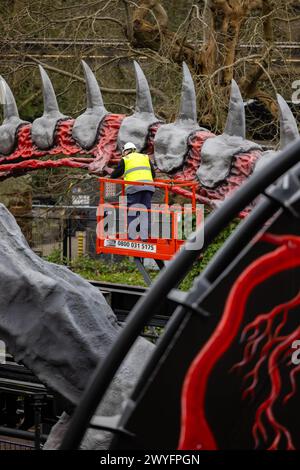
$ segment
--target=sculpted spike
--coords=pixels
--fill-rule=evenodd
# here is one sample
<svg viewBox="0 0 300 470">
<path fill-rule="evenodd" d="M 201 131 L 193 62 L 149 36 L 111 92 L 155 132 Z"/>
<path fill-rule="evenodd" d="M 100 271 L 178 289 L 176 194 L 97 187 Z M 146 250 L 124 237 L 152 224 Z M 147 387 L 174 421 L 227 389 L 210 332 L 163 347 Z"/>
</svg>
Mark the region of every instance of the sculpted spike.
<svg viewBox="0 0 300 470">
<path fill-rule="evenodd" d="M 178 120 L 190 120 L 196 123 L 197 121 L 197 115 L 196 94 L 195 89 L 194 82 L 189 69 L 186 63 L 184 61 L 183 66 L 183 79 L 182 86 L 181 99 L 180 110 Z"/>
<path fill-rule="evenodd" d="M 228 115 L 224 132 L 222 135 L 210 138 L 204 142 L 201 153 L 201 164 L 197 171 L 197 177 L 202 185 L 209 188 L 214 188 L 226 180 L 230 172 L 233 160 L 236 155 L 247 154 L 255 150 L 262 151 L 261 146 L 251 141 L 246 140 L 246 131 L 245 112 L 243 100 L 238 86 L 234 79 L 232 80 L 231 93 Z"/>
<path fill-rule="evenodd" d="M 0 75 L 1 89 L 1 94 L 3 99 L 2 101 L 4 108 L 3 107 L 4 113 L 4 121 L 8 120 L 15 117 L 19 118 L 19 114 L 14 96 L 10 88 L 5 80 Z"/>
<path fill-rule="evenodd" d="M 154 111 L 152 101 L 149 85 L 144 73 L 138 63 L 134 60 L 134 65 L 136 81 L 136 107 L 135 109 L 136 113 L 149 113 L 154 115 Z"/>
<path fill-rule="evenodd" d="M 19 114 L 14 96 L 10 88 L 5 80 L 0 76 L 0 91 L 1 101 L 3 105 L 3 109 L 4 119 L 3 123 L 0 127 L 0 154 L 7 155 L 12 152 L 17 142 L 17 133 L 20 126 L 28 123 L 19 118 Z"/>
<path fill-rule="evenodd" d="M 90 67 L 88 65 L 83 59 L 81 63 L 83 67 L 85 77 L 87 96 L 87 109 L 93 108 L 97 109 L 98 108 L 104 108 L 105 111 L 102 95 L 96 78 Z"/>
<path fill-rule="evenodd" d="M 54 89 L 50 79 L 48 75 L 44 69 L 40 64 L 39 68 L 42 81 L 43 96 L 44 104 L 44 115 L 57 114 L 57 113 L 64 117 L 60 112 L 59 110 L 57 101 Z"/>
<path fill-rule="evenodd" d="M 229 105 L 229 109 L 226 123 L 224 133 L 231 136 L 236 136 L 245 139 L 246 135 L 246 126 L 245 111 L 243 99 L 239 88 L 235 80 L 232 80 L 230 101 Z"/>
<path fill-rule="evenodd" d="M 72 136 L 77 143 L 83 148 L 89 150 L 95 145 L 97 138 L 99 126 L 100 126 L 104 118 L 109 113 L 104 106 L 102 96 L 96 77 L 86 62 L 82 60 L 81 62 L 83 67 L 85 77 L 87 98 L 87 108 L 85 112 L 76 119 L 72 131 Z"/>
<path fill-rule="evenodd" d="M 280 116 L 280 149 L 282 150 L 295 140 L 299 138 L 299 132 L 296 120 L 288 104 L 280 94 L 277 94 L 277 99 L 279 108 Z"/>
<path fill-rule="evenodd" d="M 181 97 L 180 111 L 177 120 L 173 123 L 164 125 L 159 128 L 154 140 L 155 160 L 157 165 L 160 170 L 167 173 L 179 169 L 183 166 L 187 152 L 190 137 L 196 132 L 201 130 L 206 131 L 204 128 L 200 128 L 197 122 L 197 115 L 196 96 L 194 84 L 191 74 L 186 64 L 183 62 L 183 79 Z"/>
<path fill-rule="evenodd" d="M 121 149 L 126 142 L 134 142 L 138 151 L 143 152 L 146 148 L 149 131 L 152 126 L 160 122 L 160 120 L 155 116 L 153 108 L 150 90 L 147 80 L 141 68 L 138 63 L 134 61 L 134 66 L 136 82 L 136 105 L 134 114 L 124 119 L 121 125 L 118 137 L 118 148 Z"/>
<path fill-rule="evenodd" d="M 54 143 L 54 135 L 57 124 L 60 120 L 67 119 L 68 117 L 62 114 L 59 110 L 56 97 L 53 86 L 48 75 L 42 66 L 39 65 L 40 74 L 41 74 L 43 94 L 44 106 L 44 111 L 43 116 L 35 120 L 32 125 L 32 139 L 38 148 L 46 150 L 52 147 Z"/>
<path fill-rule="evenodd" d="M 299 132 L 296 120 L 288 104 L 280 94 L 277 94 L 277 98 L 279 110 L 280 124 L 280 150 L 284 149 L 290 144 L 299 138 Z M 263 152 L 260 159 L 258 159 L 255 165 L 254 169 L 254 173 L 261 171 L 264 167 L 272 165 L 273 160 L 277 157 L 279 151 L 272 150 L 268 150 Z"/>
</svg>

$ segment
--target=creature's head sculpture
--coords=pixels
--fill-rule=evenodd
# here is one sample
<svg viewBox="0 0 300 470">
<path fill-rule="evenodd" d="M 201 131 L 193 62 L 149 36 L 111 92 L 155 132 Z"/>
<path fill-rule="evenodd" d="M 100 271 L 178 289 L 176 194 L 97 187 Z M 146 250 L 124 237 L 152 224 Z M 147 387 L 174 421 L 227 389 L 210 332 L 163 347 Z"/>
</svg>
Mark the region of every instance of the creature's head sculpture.
<svg viewBox="0 0 300 470">
<path fill-rule="evenodd" d="M 62 114 L 59 110 L 53 87 L 45 70 L 40 65 L 44 100 L 44 115 L 35 120 L 32 125 L 20 119 L 13 95 L 5 81 L 1 79 L 2 87 L 5 92 L 4 109 L 4 122 L 0 127 L 0 179 L 23 174 L 36 169 L 64 166 L 83 169 L 101 175 L 105 166 L 117 164 L 121 157 L 120 147 L 127 141 L 133 141 L 140 152 L 147 152 L 153 159 L 159 170 L 174 179 L 173 191 L 191 198 L 190 192 L 176 186 L 176 180 L 194 180 L 198 183 L 197 200 L 212 207 L 218 204 L 237 188 L 253 173 L 272 160 L 275 156 L 275 152 L 263 152 L 259 145 L 246 139 L 244 104 L 237 84 L 233 80 L 227 121 L 223 135 L 217 136 L 197 125 L 196 94 L 192 78 L 187 66 L 183 63 L 183 80 L 180 111 L 175 123 L 163 124 L 155 115 L 153 108 L 149 86 L 140 66 L 134 61 L 137 90 L 135 114 L 127 117 L 121 114 L 112 114 L 106 110 L 96 78 L 86 63 L 82 62 L 85 77 L 87 93 L 87 110 L 74 120 Z M 292 140 L 299 137 L 296 121 L 283 98 L 278 95 L 278 101 L 281 114 L 281 149 Z M 40 160 L 47 155 L 65 155 L 60 159 Z"/>
</svg>

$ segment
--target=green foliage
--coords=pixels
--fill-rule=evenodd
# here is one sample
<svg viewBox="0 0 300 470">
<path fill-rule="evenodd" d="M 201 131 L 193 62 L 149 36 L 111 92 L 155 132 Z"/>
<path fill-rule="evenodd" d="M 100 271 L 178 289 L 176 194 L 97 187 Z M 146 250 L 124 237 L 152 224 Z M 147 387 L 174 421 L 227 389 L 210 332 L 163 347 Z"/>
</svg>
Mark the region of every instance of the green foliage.
<svg viewBox="0 0 300 470">
<path fill-rule="evenodd" d="M 180 286 L 182 290 L 188 290 L 191 288 L 193 281 L 205 268 L 217 252 L 222 246 L 226 240 L 228 238 L 238 225 L 240 221 L 239 219 L 236 219 L 225 229 L 207 249 L 201 257 L 201 259 L 196 263 L 195 263 L 193 267 L 189 273 L 183 281 Z"/>
<path fill-rule="evenodd" d="M 65 261 L 62 257 L 61 250 L 59 249 L 54 249 L 51 253 L 51 254 L 44 258 L 48 261 L 57 264 L 65 264 L 66 260 Z"/>
<path fill-rule="evenodd" d="M 120 262 L 109 262 L 102 260 L 95 260 L 85 256 L 83 256 L 71 262 L 71 269 L 86 279 L 99 280 L 106 282 L 121 283 L 131 285 L 145 285 L 144 281 L 132 260 L 125 259 Z M 150 277 L 155 277 L 158 272 L 152 272 Z"/>
<path fill-rule="evenodd" d="M 69 262 L 61 258 L 61 254 L 59 250 L 54 250 L 46 259 L 49 261 L 60 264 L 69 264 L 71 270 L 85 278 L 92 280 L 100 280 L 106 282 L 118 283 L 132 285 L 146 285 L 134 262 L 126 258 L 121 261 L 109 262 L 99 259 L 95 260 L 87 256 L 83 256 Z M 191 288 L 193 281 L 204 269 L 238 224 L 239 220 L 237 219 L 230 224 L 217 238 L 214 243 L 209 246 L 199 261 L 195 263 L 192 269 L 181 284 L 181 289 L 188 290 Z M 150 271 L 150 277 L 153 279 L 160 273 L 157 271 Z"/>
</svg>

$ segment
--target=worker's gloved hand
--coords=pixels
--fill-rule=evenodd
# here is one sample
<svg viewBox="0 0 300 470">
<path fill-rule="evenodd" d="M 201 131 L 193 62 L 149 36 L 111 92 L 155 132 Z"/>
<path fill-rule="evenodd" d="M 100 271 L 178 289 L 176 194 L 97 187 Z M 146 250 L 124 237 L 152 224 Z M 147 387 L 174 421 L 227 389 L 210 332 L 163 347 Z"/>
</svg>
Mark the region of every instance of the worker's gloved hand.
<svg viewBox="0 0 300 470">
<path fill-rule="evenodd" d="M 104 166 L 103 168 L 103 172 L 109 175 L 110 175 L 112 174 L 114 170 L 111 168 L 107 166 Z"/>
</svg>

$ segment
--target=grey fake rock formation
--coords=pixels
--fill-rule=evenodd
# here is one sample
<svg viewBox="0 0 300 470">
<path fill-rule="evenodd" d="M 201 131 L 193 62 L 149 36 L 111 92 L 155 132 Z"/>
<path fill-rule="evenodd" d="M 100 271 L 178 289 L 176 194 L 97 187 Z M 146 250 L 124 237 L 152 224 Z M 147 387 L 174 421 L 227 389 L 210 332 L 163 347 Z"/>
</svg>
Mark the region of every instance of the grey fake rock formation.
<svg viewBox="0 0 300 470">
<path fill-rule="evenodd" d="M 4 79 L 0 75 L 0 103 L 3 104 L 3 109 L 4 119 L 3 123 L 0 127 L 0 154 L 4 155 L 8 155 L 13 152 L 13 150 L 17 142 L 17 133 L 20 126 L 28 123 L 19 118 L 19 114 L 15 100 L 10 88 Z"/>
<path fill-rule="evenodd" d="M 281 95 L 277 94 L 277 98 L 279 110 L 280 124 L 280 150 L 282 150 L 299 138 L 299 132 L 296 120 L 288 104 Z M 254 170 L 255 172 L 259 171 L 266 166 L 272 164 L 272 161 L 277 157 L 278 153 L 277 151 L 269 150 L 262 154 L 261 158 L 257 160 Z"/>
<path fill-rule="evenodd" d="M 87 150 L 91 149 L 95 145 L 97 138 L 99 126 L 100 126 L 104 118 L 109 113 L 104 106 L 102 95 L 95 76 L 89 66 L 82 60 L 82 64 L 84 71 L 86 84 L 87 104 L 87 110 L 75 120 L 72 131 L 72 135 L 75 141 L 78 142 L 81 147 Z"/>
<path fill-rule="evenodd" d="M 164 172 L 171 172 L 183 166 L 186 155 L 188 151 L 188 140 L 190 135 L 195 132 L 204 129 L 199 127 L 197 120 L 196 95 L 193 80 L 187 65 L 183 62 L 183 79 L 181 99 L 180 112 L 176 122 L 164 125 L 159 128 L 155 137 L 154 144 L 155 161 L 159 169 Z"/>
<path fill-rule="evenodd" d="M 4 341 L 16 360 L 24 363 L 40 380 L 74 404 L 78 402 L 98 361 L 104 359 L 120 331 L 116 318 L 100 291 L 79 276 L 73 273 L 65 267 L 46 262 L 32 252 L 13 217 L 1 203 L 0 208 L 0 339 Z M 153 345 L 141 337 L 131 350 L 128 357 L 118 372 L 100 410 L 106 416 L 112 416 L 121 412 L 123 402 L 131 391 L 143 366 L 153 349 Z M 93 446 L 104 446 L 101 440 L 108 437 L 100 433 L 93 441 Z"/>
<path fill-rule="evenodd" d="M 68 117 L 62 114 L 59 110 L 57 101 L 53 86 L 48 75 L 41 65 L 39 65 L 40 74 L 41 74 L 43 94 L 44 108 L 44 112 L 42 117 L 36 119 L 32 124 L 31 135 L 32 133 L 32 140 L 37 147 L 42 150 L 46 150 L 50 148 L 54 145 L 55 130 L 57 125 L 60 120 L 67 119 Z"/>
<path fill-rule="evenodd" d="M 225 179 L 229 175 L 233 157 L 239 154 L 247 153 L 253 150 L 262 150 L 261 146 L 245 139 L 246 131 L 244 103 L 237 83 L 233 79 L 232 83 L 231 94 L 228 115 L 224 133 L 219 136 L 208 138 L 204 143 L 201 152 L 201 164 L 197 172 L 197 177 L 202 185 L 211 188 L 215 187 Z"/>
<path fill-rule="evenodd" d="M 124 118 L 121 125 L 118 136 L 118 147 L 120 151 L 126 142 L 132 142 L 136 145 L 137 151 L 142 152 L 146 146 L 148 133 L 151 126 L 161 121 L 155 116 L 152 101 L 151 94 L 147 80 L 141 68 L 135 60 L 134 65 L 136 81 L 136 102 L 135 111 L 133 115 Z"/>
<path fill-rule="evenodd" d="M 129 397 L 139 376 L 142 372 L 146 362 L 153 351 L 154 345 L 150 343 L 143 338 L 139 338 L 131 349 L 112 382 L 102 402 L 96 411 L 92 421 L 96 424 L 98 418 L 105 417 L 112 417 L 116 426 L 121 416 L 125 405 Z M 108 449 L 112 436 L 110 432 L 92 430 L 88 430 L 81 444 L 81 449 L 88 450 L 93 450 Z M 63 436 L 68 429 L 70 418 L 67 413 L 63 413 L 58 422 L 52 430 L 48 438 L 46 445 L 43 449 L 55 449 L 59 448 Z"/>
</svg>

